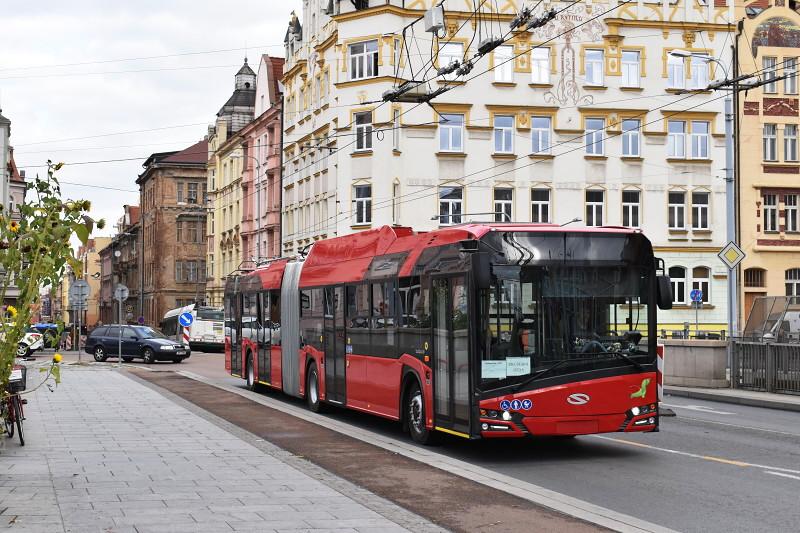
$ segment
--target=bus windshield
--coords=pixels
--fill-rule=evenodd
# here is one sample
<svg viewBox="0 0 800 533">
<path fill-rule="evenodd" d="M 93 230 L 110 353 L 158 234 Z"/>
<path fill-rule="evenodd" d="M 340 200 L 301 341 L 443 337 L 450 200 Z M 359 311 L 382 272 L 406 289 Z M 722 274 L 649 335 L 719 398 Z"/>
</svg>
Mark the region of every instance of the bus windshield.
<svg viewBox="0 0 800 533">
<path fill-rule="evenodd" d="M 654 362 L 655 355 L 649 346 L 647 296 L 651 281 L 648 269 L 629 266 L 572 266 L 562 264 L 530 267 L 496 266 L 494 282 L 490 288 L 481 291 L 480 306 L 481 388 L 485 390 L 510 385 L 528 385 L 541 378 L 586 371 L 628 366 L 640 367 Z"/>
<path fill-rule="evenodd" d="M 197 319 L 211 320 L 224 321 L 224 313 L 222 308 L 204 307 L 200 307 L 197 311 Z"/>
</svg>

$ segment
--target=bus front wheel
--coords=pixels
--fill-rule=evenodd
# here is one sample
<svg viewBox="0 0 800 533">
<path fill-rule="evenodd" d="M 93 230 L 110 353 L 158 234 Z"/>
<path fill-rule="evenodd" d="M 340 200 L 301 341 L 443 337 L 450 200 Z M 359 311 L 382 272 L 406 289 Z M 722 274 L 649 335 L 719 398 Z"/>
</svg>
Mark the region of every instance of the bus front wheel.
<svg viewBox="0 0 800 533">
<path fill-rule="evenodd" d="M 252 391 L 256 391 L 257 385 L 255 377 L 255 372 L 252 358 L 252 354 L 248 354 L 246 362 L 246 378 L 247 388 Z"/>
<path fill-rule="evenodd" d="M 436 439 L 436 435 L 426 427 L 426 417 L 424 397 L 419 385 L 415 380 L 410 388 L 407 398 L 406 411 L 410 435 L 415 442 L 425 445 L 435 444 Z"/>
</svg>

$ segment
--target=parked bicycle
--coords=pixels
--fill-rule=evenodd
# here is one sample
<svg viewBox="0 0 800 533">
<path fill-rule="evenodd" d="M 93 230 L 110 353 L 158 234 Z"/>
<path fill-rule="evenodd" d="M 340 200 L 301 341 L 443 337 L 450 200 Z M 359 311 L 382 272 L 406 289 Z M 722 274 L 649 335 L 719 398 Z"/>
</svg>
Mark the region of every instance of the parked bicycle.
<svg viewBox="0 0 800 533">
<path fill-rule="evenodd" d="M 23 422 L 24 418 L 23 407 L 23 403 L 20 397 L 19 393 L 25 389 L 27 368 L 17 364 L 13 369 L 9 380 L 8 395 L 0 401 L 0 416 L 5 426 L 5 430 L 9 437 L 12 439 L 16 431 L 21 447 L 25 445 L 23 429 Z"/>
</svg>

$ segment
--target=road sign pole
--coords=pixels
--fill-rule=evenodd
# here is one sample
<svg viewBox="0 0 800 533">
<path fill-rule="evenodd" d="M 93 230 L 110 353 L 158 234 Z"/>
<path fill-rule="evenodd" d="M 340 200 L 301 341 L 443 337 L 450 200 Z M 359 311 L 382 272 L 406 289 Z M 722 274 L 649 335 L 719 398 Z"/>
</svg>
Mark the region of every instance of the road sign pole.
<svg viewBox="0 0 800 533">
<path fill-rule="evenodd" d="M 78 325 L 77 341 L 78 359 L 78 363 L 81 364 L 81 347 L 80 343 L 81 339 L 81 318 L 82 312 L 80 304 L 77 310 L 78 317 L 77 321 Z"/>
<path fill-rule="evenodd" d="M 695 308 L 695 320 L 696 338 L 699 338 L 699 321 L 698 316 L 699 312 L 700 302 L 696 301 L 694 302 Z"/>
<path fill-rule="evenodd" d="M 122 364 L 122 347 L 121 349 L 122 341 L 122 333 L 123 327 L 120 319 L 119 327 L 118 346 L 118 368 L 121 368 Z M 122 317 L 122 305 L 123 301 L 122 298 L 118 298 L 118 304 L 119 316 Z"/>
</svg>

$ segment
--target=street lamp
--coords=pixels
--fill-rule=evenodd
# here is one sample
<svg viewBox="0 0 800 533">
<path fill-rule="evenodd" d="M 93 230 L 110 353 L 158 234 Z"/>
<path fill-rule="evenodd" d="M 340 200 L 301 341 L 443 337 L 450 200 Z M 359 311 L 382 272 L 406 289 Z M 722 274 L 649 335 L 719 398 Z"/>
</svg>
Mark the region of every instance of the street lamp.
<svg viewBox="0 0 800 533">
<path fill-rule="evenodd" d="M 250 155 L 245 155 L 242 148 L 242 151 L 236 153 L 231 156 L 234 159 L 240 159 L 247 158 L 251 159 L 255 162 L 256 172 L 256 180 L 254 184 L 254 188 L 256 197 L 256 221 L 257 225 L 256 238 L 256 264 L 261 258 L 260 244 L 261 234 L 261 218 L 262 218 L 260 202 L 260 162 L 257 157 Z M 260 148 L 260 143 L 255 146 Z"/>
</svg>

